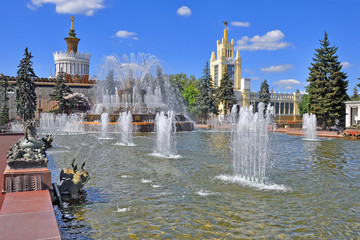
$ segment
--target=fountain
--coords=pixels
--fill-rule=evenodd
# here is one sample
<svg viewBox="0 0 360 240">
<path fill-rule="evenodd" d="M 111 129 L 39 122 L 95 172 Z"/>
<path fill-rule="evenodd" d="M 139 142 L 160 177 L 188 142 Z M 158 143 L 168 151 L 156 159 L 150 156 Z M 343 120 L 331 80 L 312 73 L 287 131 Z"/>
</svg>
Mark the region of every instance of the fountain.
<svg viewBox="0 0 360 240">
<path fill-rule="evenodd" d="M 52 132 L 69 133 L 83 133 L 84 131 L 84 127 L 83 122 L 82 124 L 85 114 L 81 113 L 61 114 L 45 113 L 41 113 L 40 116 L 40 124 L 39 128 L 44 131 L 46 131 L 51 130 Z"/>
<path fill-rule="evenodd" d="M 154 155 L 156 155 L 169 158 L 173 158 L 176 156 L 174 143 L 173 134 L 175 130 L 175 119 L 174 112 L 170 111 L 166 113 L 162 111 L 156 115 L 156 124 L 155 128 L 156 134 L 156 143 L 154 153 Z"/>
<path fill-rule="evenodd" d="M 99 72 L 99 78 L 104 80 L 98 81 L 94 91 L 93 107 L 85 114 L 75 119 L 65 114 L 42 113 L 40 116 L 40 128 L 43 129 L 56 127 L 58 131 L 77 132 L 101 132 L 101 113 L 106 112 L 109 116 L 109 127 L 108 132 L 116 132 L 118 128 L 113 126 L 119 123 L 118 119 L 121 112 L 131 112 L 133 121 L 132 123 L 134 132 L 154 132 L 155 118 L 157 112 L 164 111 L 174 111 L 176 113 L 176 127 L 177 131 L 191 131 L 195 128 L 193 122 L 189 120 L 185 117 L 183 104 L 178 92 L 171 84 L 167 75 L 163 73 L 159 64 L 159 60 L 152 55 L 140 53 L 137 57 L 132 53 L 129 58 L 125 56 L 122 62 L 116 55 L 107 56 Z M 112 83 L 109 85 L 109 73 L 111 72 Z M 71 121 L 71 125 L 66 123 Z"/>
<path fill-rule="evenodd" d="M 54 172 L 60 172 L 63 167 L 70 165 L 69 156 L 75 156 L 78 160 L 87 158 L 86 165 L 91 178 L 84 188 L 87 192 L 87 200 L 76 205 L 70 205 L 64 209 L 54 208 L 63 238 L 114 239 L 136 238 L 141 239 L 164 238 L 168 239 L 197 238 L 201 239 L 224 238 L 258 239 L 279 237 L 284 239 L 303 238 L 307 236 L 332 239 L 355 238 L 359 235 L 356 199 L 360 197 L 360 191 L 354 191 L 360 183 L 359 172 L 355 166 L 359 165 L 359 153 L 358 142 L 339 139 L 317 142 L 303 142 L 300 137 L 277 133 L 267 132 L 268 145 L 264 142 L 260 133 L 257 134 L 259 140 L 243 135 L 257 147 L 246 144 L 246 139 L 240 139 L 240 126 L 249 134 L 250 130 L 262 131 L 253 122 L 256 118 L 249 108 L 244 108 L 236 119 L 236 132 L 212 131 L 203 130 L 190 132 L 176 133 L 177 154 L 181 155 L 181 159 L 158 158 L 148 154 L 154 152 L 155 134 L 148 133 L 136 134 L 133 139 L 137 147 L 116 147 L 117 138 L 97 142 L 96 134 L 72 135 L 57 135 L 52 148 L 46 151 L 50 160 L 48 166 Z M 240 143 L 252 150 L 251 157 L 263 151 L 270 155 L 266 161 L 265 176 L 266 183 L 259 184 L 257 177 L 253 180 L 254 168 L 248 168 L 249 175 L 246 180 L 239 166 L 239 173 L 235 173 L 235 150 L 238 158 L 248 152 Z M 251 124 L 248 128 L 240 124 L 240 117 L 246 113 L 252 120 L 241 119 Z M 225 181 L 214 178 L 222 174 L 227 174 L 229 180 Z M 275 158 L 272 151 L 281 148 Z M 101 145 L 93 146 L 91 138 Z M 77 155 L 80 142 L 83 148 Z M 258 123 L 262 121 L 259 117 L 263 114 L 258 113 Z M 283 183 L 287 188 L 280 188 Z M 235 145 L 236 135 L 239 139 Z M 52 176 L 58 181 L 58 176 Z"/>
<path fill-rule="evenodd" d="M 306 113 L 303 116 L 303 125 L 302 130 L 303 136 L 305 140 L 315 140 L 317 139 L 316 128 L 317 122 L 316 115 L 311 113 L 310 114 Z"/>
<path fill-rule="evenodd" d="M 254 113 L 253 106 L 239 108 L 236 104 L 232 109 L 232 113 L 233 119 L 231 140 L 232 138 L 233 162 L 234 176 L 237 178 L 241 178 L 247 181 L 262 183 L 265 183 L 269 156 L 269 142 L 270 136 L 269 129 L 271 125 L 271 116 L 273 109 L 269 106 L 264 116 L 264 109 L 265 105 L 263 103 L 259 103 L 258 108 L 258 112 Z"/>
<path fill-rule="evenodd" d="M 119 114 L 118 125 L 119 131 L 121 134 L 121 141 L 120 145 L 126 145 L 130 146 L 133 145 L 132 135 L 133 127 L 131 123 L 132 123 L 132 115 L 130 111 L 128 112 L 123 112 Z"/>
<path fill-rule="evenodd" d="M 109 114 L 106 112 L 105 112 L 101 114 L 101 137 L 102 139 L 106 139 L 107 137 L 109 122 Z"/>
<path fill-rule="evenodd" d="M 110 119 L 110 123 L 119 123 L 118 118 L 120 112 L 131 112 L 133 121 L 133 131 L 138 132 L 150 132 L 154 131 L 154 126 L 156 113 L 163 111 L 173 111 L 181 114 L 176 115 L 178 131 L 192 131 L 194 127 L 192 122 L 187 119 L 183 113 L 184 111 L 182 100 L 178 95 L 177 90 L 173 88 L 167 75 L 163 73 L 159 64 L 159 60 L 152 55 L 140 53 L 137 57 L 132 53 L 129 58 L 125 56 L 122 61 L 116 55 L 107 56 L 99 74 L 99 78 L 108 80 L 98 82 L 95 91 L 95 104 L 87 116 L 87 122 L 94 122 L 99 120 L 99 114 L 105 111 L 109 113 Z M 113 79 L 113 83 L 109 84 L 109 79 Z"/>
</svg>

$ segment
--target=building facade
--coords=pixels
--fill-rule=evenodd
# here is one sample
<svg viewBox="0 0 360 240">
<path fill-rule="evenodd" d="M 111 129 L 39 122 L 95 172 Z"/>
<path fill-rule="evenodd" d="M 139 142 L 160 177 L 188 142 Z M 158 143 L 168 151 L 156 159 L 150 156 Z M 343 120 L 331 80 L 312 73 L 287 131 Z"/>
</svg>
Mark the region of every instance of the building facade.
<svg viewBox="0 0 360 240">
<path fill-rule="evenodd" d="M 346 101 L 345 103 L 346 107 L 346 111 L 345 126 L 347 128 L 352 126 L 353 125 L 360 124 L 360 101 Z"/>
<path fill-rule="evenodd" d="M 94 100 L 94 93 L 93 88 L 96 84 L 96 81 L 89 79 L 90 53 L 79 53 L 77 50 L 80 39 L 75 37 L 75 32 L 73 22 L 75 18 L 71 17 L 71 28 L 69 33 L 69 37 L 65 38 L 67 46 L 67 51 L 63 52 L 62 51 L 53 53 L 55 64 L 55 77 L 43 78 L 33 78 L 36 87 L 37 105 L 36 118 L 38 118 L 41 112 L 47 112 L 53 110 L 57 105 L 56 101 L 51 100 L 50 95 L 52 92 L 57 80 L 56 76 L 63 72 L 65 76 L 65 81 L 72 91 L 83 94 L 90 100 L 90 105 Z M 9 93 L 9 115 L 10 119 L 16 119 L 15 93 Z M 9 83 L 16 87 L 16 77 L 10 77 Z"/>
<path fill-rule="evenodd" d="M 217 48 L 216 55 L 213 50 L 210 60 L 210 71 L 214 88 L 219 88 L 223 74 L 228 73 L 233 82 L 234 91 L 237 102 L 240 106 L 248 106 L 253 105 L 256 107 L 259 101 L 259 96 L 258 92 L 251 92 L 251 78 L 241 78 L 241 65 L 242 61 L 239 50 L 237 50 L 235 55 L 234 40 L 233 38 L 229 43 L 228 38 L 228 23 L 225 19 L 224 26 L 223 36 L 221 41 L 217 40 Z M 302 95 L 299 91 L 292 94 L 282 93 L 276 93 L 271 90 L 271 105 L 274 106 L 276 117 L 276 121 L 281 122 L 300 122 L 301 120 L 298 104 L 302 101 Z M 219 104 L 219 110 L 222 111 L 223 107 Z"/>
</svg>

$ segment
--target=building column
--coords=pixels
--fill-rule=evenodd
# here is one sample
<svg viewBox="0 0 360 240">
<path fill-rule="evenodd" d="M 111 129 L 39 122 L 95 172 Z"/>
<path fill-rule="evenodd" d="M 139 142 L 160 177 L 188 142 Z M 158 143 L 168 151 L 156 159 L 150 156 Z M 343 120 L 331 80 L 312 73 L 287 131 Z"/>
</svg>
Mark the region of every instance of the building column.
<svg viewBox="0 0 360 240">
<path fill-rule="evenodd" d="M 351 126 L 351 107 L 347 105 L 346 108 L 346 118 L 345 127 L 347 128 Z"/>
</svg>

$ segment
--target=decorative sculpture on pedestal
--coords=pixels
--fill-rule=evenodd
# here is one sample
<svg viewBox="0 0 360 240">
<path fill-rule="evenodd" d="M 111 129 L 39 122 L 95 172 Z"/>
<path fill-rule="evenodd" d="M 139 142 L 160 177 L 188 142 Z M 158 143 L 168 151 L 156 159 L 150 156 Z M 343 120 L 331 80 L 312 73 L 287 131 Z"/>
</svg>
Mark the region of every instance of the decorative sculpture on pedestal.
<svg viewBox="0 0 360 240">
<path fill-rule="evenodd" d="M 15 144 L 16 145 L 12 145 L 7 153 L 7 163 L 9 167 L 14 169 L 21 168 L 35 168 L 46 167 L 48 160 L 45 153 L 45 149 L 41 140 L 38 138 L 34 122 L 30 121 L 25 125 L 24 132 L 25 136 L 19 139 Z"/>
<path fill-rule="evenodd" d="M 47 133 L 46 137 L 44 137 L 40 140 L 42 141 L 44 150 L 45 150 L 52 147 L 53 138 L 52 135 L 48 135 Z"/>
<path fill-rule="evenodd" d="M 74 157 L 71 164 L 71 168 L 64 168 L 61 170 L 60 177 L 60 181 L 62 181 L 61 185 L 59 187 L 60 192 L 61 196 L 64 201 L 76 200 L 80 200 L 86 197 L 86 193 L 83 189 L 82 191 L 83 186 L 87 183 L 90 178 L 88 172 L 84 169 L 86 161 L 81 166 L 81 170 L 77 170 L 77 165 L 74 165 L 75 159 Z"/>
</svg>

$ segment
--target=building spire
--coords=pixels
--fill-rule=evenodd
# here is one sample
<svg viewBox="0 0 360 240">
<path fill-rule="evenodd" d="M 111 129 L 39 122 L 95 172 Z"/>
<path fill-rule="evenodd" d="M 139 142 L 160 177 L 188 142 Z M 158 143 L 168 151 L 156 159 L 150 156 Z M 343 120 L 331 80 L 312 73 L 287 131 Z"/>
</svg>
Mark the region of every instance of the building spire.
<svg viewBox="0 0 360 240">
<path fill-rule="evenodd" d="M 215 52 L 213 51 L 211 55 L 211 61 L 215 61 L 216 60 L 215 56 Z"/>
<path fill-rule="evenodd" d="M 76 35 L 73 23 L 74 22 L 74 18 L 72 15 L 70 19 L 71 21 L 71 26 L 70 30 L 68 34 L 69 36 L 66 38 L 65 39 L 67 43 L 67 52 L 71 53 L 69 52 L 73 51 L 75 54 L 77 51 L 78 41 L 79 43 L 80 39 L 76 38 Z"/>
<path fill-rule="evenodd" d="M 71 21 L 71 28 L 69 32 L 69 38 L 77 38 L 75 37 L 76 35 L 73 23 L 74 22 L 74 18 L 72 15 L 70 19 Z"/>
<path fill-rule="evenodd" d="M 73 24 L 74 20 L 74 17 L 72 15 L 70 19 L 71 19 L 71 29 L 69 30 L 74 30 Z"/>
<path fill-rule="evenodd" d="M 227 29 L 228 23 L 226 19 L 224 22 L 223 20 L 224 28 L 225 26 L 224 30 L 223 43 L 228 43 L 228 36 Z"/>
<path fill-rule="evenodd" d="M 240 59 L 240 54 L 239 50 L 237 50 L 236 55 L 236 59 Z"/>
</svg>

